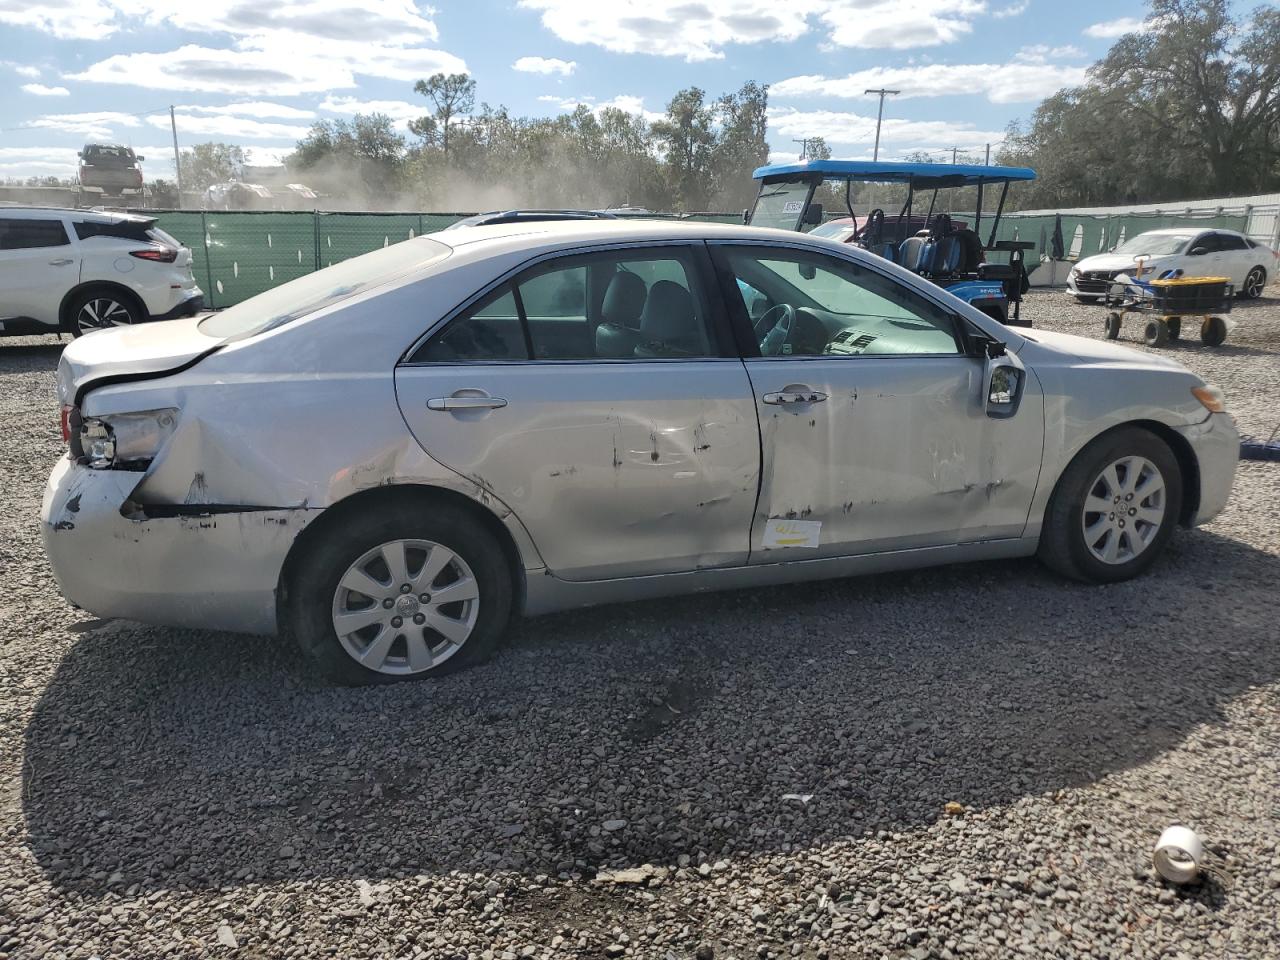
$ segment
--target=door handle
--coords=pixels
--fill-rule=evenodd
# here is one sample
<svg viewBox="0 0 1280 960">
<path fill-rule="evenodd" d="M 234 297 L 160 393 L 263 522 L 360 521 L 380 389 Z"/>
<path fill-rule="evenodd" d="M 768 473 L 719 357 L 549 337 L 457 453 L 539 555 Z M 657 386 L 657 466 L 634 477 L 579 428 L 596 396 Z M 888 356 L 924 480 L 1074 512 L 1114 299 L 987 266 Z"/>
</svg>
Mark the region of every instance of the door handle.
<svg viewBox="0 0 1280 960">
<path fill-rule="evenodd" d="M 505 407 L 509 401 L 503 398 L 484 396 L 453 396 L 449 397 L 427 399 L 427 409 L 435 411 L 446 411 L 480 409 L 495 409 Z"/>
<path fill-rule="evenodd" d="M 60 258 L 56 259 L 49 260 L 49 265 L 59 266 L 72 264 L 75 260 L 68 258 Z"/>
<path fill-rule="evenodd" d="M 816 403 L 826 401 L 828 394 L 816 391 L 783 391 L 763 394 L 763 403 L 776 405 L 785 404 Z"/>
</svg>

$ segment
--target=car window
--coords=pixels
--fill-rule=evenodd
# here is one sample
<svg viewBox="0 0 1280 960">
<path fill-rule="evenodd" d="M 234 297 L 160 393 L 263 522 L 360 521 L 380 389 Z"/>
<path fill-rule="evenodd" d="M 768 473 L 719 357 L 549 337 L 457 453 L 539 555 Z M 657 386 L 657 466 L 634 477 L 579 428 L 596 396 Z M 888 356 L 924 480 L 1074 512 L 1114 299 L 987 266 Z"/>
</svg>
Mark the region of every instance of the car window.
<svg viewBox="0 0 1280 960">
<path fill-rule="evenodd" d="M 1248 246 L 1243 237 L 1224 233 L 1214 235 L 1221 250 L 1228 251 L 1246 250 Z"/>
<path fill-rule="evenodd" d="M 736 248 L 726 251 L 726 264 L 737 280 L 763 356 L 881 356 L 961 353 L 953 317 L 947 310 L 890 277 L 857 264 L 802 251 Z M 742 286 L 763 297 L 769 309 L 749 303 Z"/>
<path fill-rule="evenodd" d="M 1207 253 L 1218 252 L 1221 248 L 1216 235 L 1212 234 L 1203 234 L 1192 241 L 1188 247 L 1188 252 L 1199 249 L 1203 249 Z"/>
<path fill-rule="evenodd" d="M 57 219 L 12 219 L 0 218 L 0 250 L 10 250 L 57 247 L 67 245 L 69 240 L 62 222 Z"/>
<path fill-rule="evenodd" d="M 72 222 L 78 239 L 85 240 L 98 236 L 131 240 L 140 242 L 165 241 L 172 241 L 171 245 L 178 246 L 176 242 L 161 230 L 154 228 L 154 221 L 123 220 L 119 221 L 99 221 L 88 220 Z"/>
<path fill-rule="evenodd" d="M 687 248 L 663 248 L 657 251 L 614 251 L 561 258 L 530 268 L 451 320 L 410 358 L 410 362 L 506 361 L 531 359 L 547 361 L 683 359 L 716 356 L 706 300 L 692 253 Z"/>
</svg>

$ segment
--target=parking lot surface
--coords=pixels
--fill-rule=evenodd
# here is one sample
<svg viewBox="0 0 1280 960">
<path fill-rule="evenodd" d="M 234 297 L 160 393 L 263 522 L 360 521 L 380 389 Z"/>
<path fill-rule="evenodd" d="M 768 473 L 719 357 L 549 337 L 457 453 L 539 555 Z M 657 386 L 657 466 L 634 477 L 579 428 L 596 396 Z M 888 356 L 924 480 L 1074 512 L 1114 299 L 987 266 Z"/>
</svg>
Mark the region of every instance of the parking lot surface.
<svg viewBox="0 0 1280 960">
<path fill-rule="evenodd" d="M 350 690 L 327 686 L 290 647 L 270 639 L 98 621 L 64 604 L 42 556 L 37 518 L 43 482 L 62 449 L 53 383 L 60 346 L 53 338 L 0 341 L 0 568 L 0 957 L 284 957 L 1280 957 L 1280 464 L 1242 463 L 1229 510 L 1204 529 L 1180 532 L 1150 576 L 1109 587 L 1066 583 L 1029 561 L 977 565 L 603 608 L 528 621 L 490 664 L 433 682 Z M 1164 350 L 1223 388 L 1244 433 L 1266 435 L 1280 423 L 1280 300 L 1239 306 L 1230 339 L 1215 351 L 1193 341 Z M 1163 827 L 1180 821 L 1200 831 L 1212 856 L 1210 876 L 1186 889 L 1165 885 L 1150 869 L 1150 850 Z M 1103 310 L 1035 291 L 1024 306 L 1036 326 L 1100 337 Z"/>
</svg>

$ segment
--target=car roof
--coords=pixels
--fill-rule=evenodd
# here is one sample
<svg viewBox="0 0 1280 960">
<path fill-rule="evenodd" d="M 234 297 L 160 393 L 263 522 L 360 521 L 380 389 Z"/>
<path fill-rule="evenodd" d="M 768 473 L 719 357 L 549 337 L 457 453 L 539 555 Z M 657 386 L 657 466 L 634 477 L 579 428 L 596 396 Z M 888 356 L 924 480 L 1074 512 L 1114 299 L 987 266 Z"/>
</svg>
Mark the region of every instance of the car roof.
<svg viewBox="0 0 1280 960">
<path fill-rule="evenodd" d="M 794 240 L 803 235 L 793 231 L 738 225 L 664 219 L 635 218 L 624 220 L 605 219 L 595 220 L 550 220 L 463 227 L 430 236 L 452 247 L 476 245 L 500 247 L 509 245 L 513 238 L 520 238 L 523 245 L 555 247 L 570 241 L 579 241 L 585 244 L 615 240 L 619 242 L 714 239 L 755 239 Z"/>
<path fill-rule="evenodd" d="M 1210 226 L 1198 226 L 1189 225 L 1185 226 L 1161 228 L 1143 231 L 1135 236 L 1155 234 L 1164 235 L 1179 235 L 1183 234 L 1208 231 L 1233 234 L 1244 236 L 1232 230 Z"/>
<path fill-rule="evenodd" d="M 27 206 L 8 206 L 0 205 L 0 217 L 14 216 L 21 218 L 55 215 L 69 215 L 79 219 L 96 220 L 100 222 L 155 222 L 156 218 L 139 214 L 113 211 L 100 211 L 84 209 L 57 207 Z"/>
</svg>

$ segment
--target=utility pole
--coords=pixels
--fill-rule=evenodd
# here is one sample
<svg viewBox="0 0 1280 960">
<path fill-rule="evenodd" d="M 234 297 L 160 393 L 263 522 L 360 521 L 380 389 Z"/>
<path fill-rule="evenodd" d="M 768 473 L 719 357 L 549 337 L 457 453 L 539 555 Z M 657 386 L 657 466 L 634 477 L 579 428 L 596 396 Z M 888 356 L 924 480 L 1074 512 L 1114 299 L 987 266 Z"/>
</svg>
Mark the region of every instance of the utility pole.
<svg viewBox="0 0 1280 960">
<path fill-rule="evenodd" d="M 958 147 L 954 146 L 951 148 L 943 148 L 946 149 L 950 149 L 952 153 L 952 163 L 954 166 L 957 162 Z"/>
<path fill-rule="evenodd" d="M 180 166 L 180 158 L 176 128 L 176 123 L 174 106 L 172 104 L 169 109 L 170 114 L 175 164 L 175 177 L 177 186 L 178 200 L 177 204 L 180 209 L 182 206 L 182 182 Z"/>
<path fill-rule="evenodd" d="M 987 143 L 986 145 L 984 165 L 990 165 L 991 144 Z"/>
<path fill-rule="evenodd" d="M 878 153 L 883 113 L 884 100 L 886 95 L 897 95 L 902 91 L 896 90 L 881 89 L 868 89 L 864 90 L 864 94 L 878 94 L 879 98 L 879 104 L 877 118 L 875 141 L 875 145 L 873 151 L 873 162 L 878 160 Z"/>
<path fill-rule="evenodd" d="M 803 161 L 809 157 L 809 144 L 819 138 L 813 138 L 795 139 L 793 138 L 791 142 L 801 144 L 802 147 L 799 159 Z"/>
</svg>

